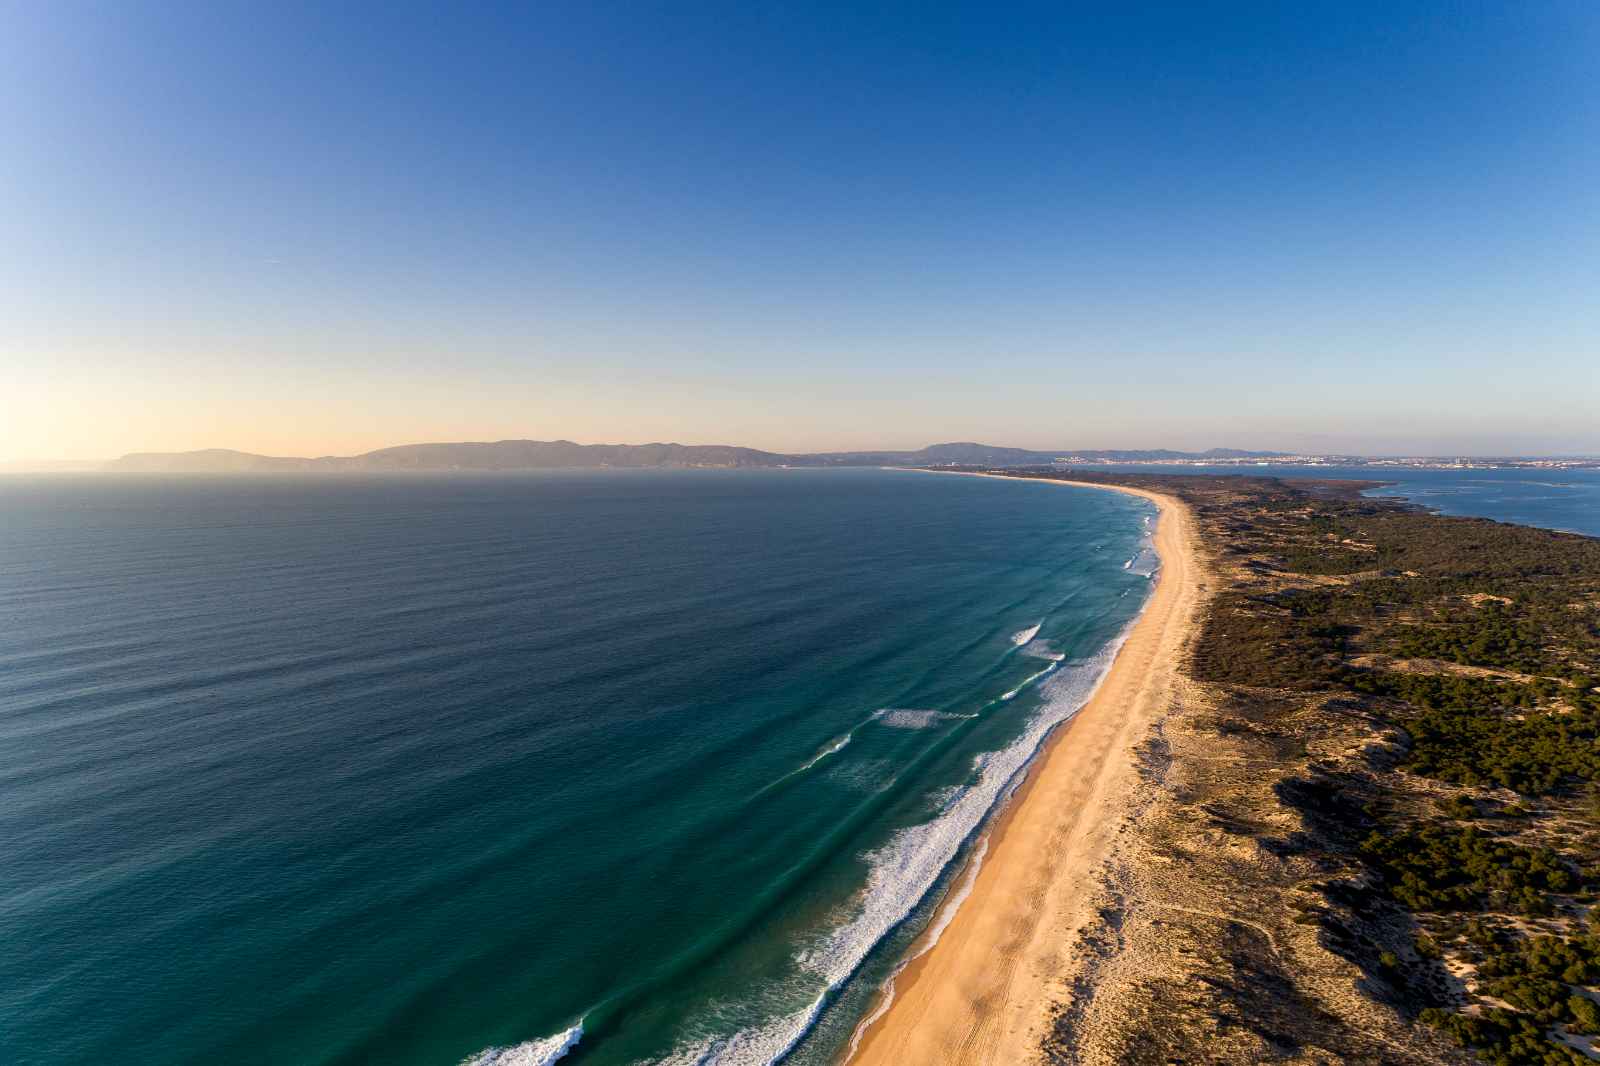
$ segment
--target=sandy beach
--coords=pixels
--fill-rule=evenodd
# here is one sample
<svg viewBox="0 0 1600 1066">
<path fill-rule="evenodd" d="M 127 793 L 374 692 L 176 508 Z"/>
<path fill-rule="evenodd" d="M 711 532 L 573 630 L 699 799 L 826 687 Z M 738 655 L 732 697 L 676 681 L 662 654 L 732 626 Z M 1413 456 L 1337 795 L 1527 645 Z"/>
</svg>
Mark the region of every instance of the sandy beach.
<svg viewBox="0 0 1600 1066">
<path fill-rule="evenodd" d="M 1194 521 L 1187 507 L 1175 498 L 1142 490 L 1076 482 L 1057 482 L 1131 493 L 1152 500 L 1161 508 L 1153 541 L 1162 563 L 1153 595 L 1093 698 L 1054 736 L 991 833 L 986 856 L 969 894 L 936 943 L 898 975 L 889 1008 L 867 1027 L 850 1062 L 863 1065 L 1018 1064 L 1038 1060 L 1041 1042 L 1068 993 L 1074 970 L 1073 947 L 1096 916 L 1095 878 L 1139 794 L 1137 750 L 1170 709 L 1181 687 L 1178 671 L 1204 589 L 1193 541 Z"/>
</svg>

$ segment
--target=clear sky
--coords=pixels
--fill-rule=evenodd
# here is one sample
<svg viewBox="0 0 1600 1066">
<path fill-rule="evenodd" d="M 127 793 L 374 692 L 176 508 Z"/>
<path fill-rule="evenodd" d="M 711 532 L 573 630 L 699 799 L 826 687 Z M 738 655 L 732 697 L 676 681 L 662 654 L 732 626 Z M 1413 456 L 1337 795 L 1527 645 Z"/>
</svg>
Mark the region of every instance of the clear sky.
<svg viewBox="0 0 1600 1066">
<path fill-rule="evenodd" d="M 281 454 L 341 454 L 414 441 L 517 437 L 742 444 L 781 450 L 918 445 L 952 438 L 1041 447 L 1223 446 L 1365 451 L 1600 452 L 1600 4 L 1593 1 L 1149 4 L 575 3 L 570 4 L 0 3 L 0 461 L 219 446 Z"/>
</svg>

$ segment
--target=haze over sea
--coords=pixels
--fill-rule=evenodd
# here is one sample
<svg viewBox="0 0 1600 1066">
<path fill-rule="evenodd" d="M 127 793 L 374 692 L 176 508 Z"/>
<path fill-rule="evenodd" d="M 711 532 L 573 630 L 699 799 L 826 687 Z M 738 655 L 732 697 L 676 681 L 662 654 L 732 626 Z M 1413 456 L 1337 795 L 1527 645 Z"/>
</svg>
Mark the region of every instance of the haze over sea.
<svg viewBox="0 0 1600 1066">
<path fill-rule="evenodd" d="M 1048 729 L 1078 708 L 1149 589 L 1148 503 L 1113 492 L 986 479 L 858 470 L 628 472 L 373 478 L 9 478 L 0 483 L 0 943 L 0 1059 L 9 1063 L 240 1064 L 534 1062 L 771 1061 L 798 1043 L 792 1062 L 823 1062 L 848 1040 L 874 989 L 962 881 L 964 851 Z"/>
</svg>

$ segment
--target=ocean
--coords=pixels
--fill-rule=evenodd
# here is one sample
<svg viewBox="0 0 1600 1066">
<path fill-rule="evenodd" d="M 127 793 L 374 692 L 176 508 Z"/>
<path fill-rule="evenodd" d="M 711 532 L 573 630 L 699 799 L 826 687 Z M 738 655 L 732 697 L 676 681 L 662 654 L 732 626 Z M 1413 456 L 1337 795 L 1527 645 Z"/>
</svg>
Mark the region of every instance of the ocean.
<svg viewBox="0 0 1600 1066">
<path fill-rule="evenodd" d="M 1478 517 L 1600 537 L 1600 469 L 1452 469 L 1263 465 L 1253 466 L 1204 466 L 1182 467 L 1110 464 L 1092 468 L 1153 473 L 1192 474 L 1246 474 L 1302 478 L 1335 478 L 1391 482 L 1384 487 L 1368 491 L 1369 496 L 1402 498 L 1445 515 Z"/>
<path fill-rule="evenodd" d="M 832 1062 L 909 944 L 961 890 L 981 829 L 1049 730 L 1080 707 L 1151 588 L 1150 504 L 1103 490 L 905 472 L 854 470 L 629 472 L 317 478 L 7 477 L 0 488 L 0 1060 L 11 1063 L 459 1065 Z"/>
</svg>

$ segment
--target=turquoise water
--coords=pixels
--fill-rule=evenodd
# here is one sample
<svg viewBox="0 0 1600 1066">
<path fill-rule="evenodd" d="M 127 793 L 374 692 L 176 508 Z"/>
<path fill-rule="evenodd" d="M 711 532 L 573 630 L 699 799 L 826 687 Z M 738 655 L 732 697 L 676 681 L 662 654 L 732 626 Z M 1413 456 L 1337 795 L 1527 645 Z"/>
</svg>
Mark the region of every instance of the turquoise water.
<svg viewBox="0 0 1600 1066">
<path fill-rule="evenodd" d="M 1079 706 L 1148 591 L 1147 504 L 1115 493 L 1041 484 L 877 471 L 722 471 L 295 480 L 8 478 L 0 485 L 0 1060 L 9 1063 L 355 1064 L 572 1063 L 829 1061 L 908 940 L 931 919 L 980 827 L 1047 730 Z"/>
<path fill-rule="evenodd" d="M 1600 469 L 1551 470 L 1513 469 L 1458 470 L 1357 467 L 1314 467 L 1265 465 L 1257 467 L 1220 466 L 1206 467 L 1103 466 L 1097 468 L 1157 473 L 1261 474 L 1297 478 L 1339 478 L 1394 482 L 1390 485 L 1367 493 L 1377 497 L 1401 497 L 1448 515 L 1479 517 L 1600 537 Z"/>
</svg>

